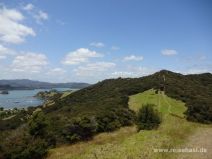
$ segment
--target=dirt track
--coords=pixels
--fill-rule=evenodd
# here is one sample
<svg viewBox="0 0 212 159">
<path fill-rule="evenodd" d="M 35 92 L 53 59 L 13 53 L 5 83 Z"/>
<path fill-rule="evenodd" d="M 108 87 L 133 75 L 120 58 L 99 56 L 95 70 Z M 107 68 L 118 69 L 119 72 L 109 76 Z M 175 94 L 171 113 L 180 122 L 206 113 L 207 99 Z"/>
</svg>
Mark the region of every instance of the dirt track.
<svg viewBox="0 0 212 159">
<path fill-rule="evenodd" d="M 185 144 L 183 148 L 203 148 L 207 149 L 207 153 L 194 152 L 190 153 L 183 153 L 179 154 L 179 155 L 178 159 L 211 159 L 212 157 L 212 127 L 208 128 L 209 127 L 201 127 L 203 128 L 199 128 L 191 137 L 189 137 L 187 144 Z"/>
</svg>

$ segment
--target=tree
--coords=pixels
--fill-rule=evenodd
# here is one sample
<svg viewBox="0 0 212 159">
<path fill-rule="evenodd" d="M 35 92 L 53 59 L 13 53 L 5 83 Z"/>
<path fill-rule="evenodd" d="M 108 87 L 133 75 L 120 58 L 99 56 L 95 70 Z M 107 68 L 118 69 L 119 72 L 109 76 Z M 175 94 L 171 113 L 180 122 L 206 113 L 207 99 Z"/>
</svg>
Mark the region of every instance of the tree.
<svg viewBox="0 0 212 159">
<path fill-rule="evenodd" d="M 150 130 L 158 127 L 161 122 L 161 118 L 157 110 L 154 109 L 155 105 L 151 104 L 145 104 L 147 105 L 143 105 L 141 109 L 139 111 L 137 117 L 137 125 L 138 131 L 141 130 L 145 130 L 143 129 Z"/>
<path fill-rule="evenodd" d="M 93 137 L 93 136 L 96 132 L 97 124 L 95 120 L 95 118 L 81 117 L 83 118 L 75 118 L 70 121 L 69 124 L 66 125 L 63 130 L 63 134 L 68 141 L 71 142 L 75 142 L 81 140 L 85 140 Z"/>
<path fill-rule="evenodd" d="M 41 111 L 36 111 L 38 112 L 34 112 L 31 118 L 28 123 L 29 131 L 30 134 L 34 136 L 41 136 L 41 137 L 45 135 L 46 129 L 48 125 L 48 122 L 46 118 L 45 117 L 44 113 Z"/>
<path fill-rule="evenodd" d="M 5 138 L 1 138 L 0 147 L 0 158 L 3 159 L 40 159 L 44 157 L 47 153 L 48 149 L 48 144 L 45 140 L 40 138 L 40 137 L 35 138 L 32 136 L 25 130 L 26 128 L 27 127 L 23 126 L 16 129 L 18 130 L 15 131 L 11 131 L 9 134 L 7 133 L 0 137 L 4 137 Z"/>
</svg>

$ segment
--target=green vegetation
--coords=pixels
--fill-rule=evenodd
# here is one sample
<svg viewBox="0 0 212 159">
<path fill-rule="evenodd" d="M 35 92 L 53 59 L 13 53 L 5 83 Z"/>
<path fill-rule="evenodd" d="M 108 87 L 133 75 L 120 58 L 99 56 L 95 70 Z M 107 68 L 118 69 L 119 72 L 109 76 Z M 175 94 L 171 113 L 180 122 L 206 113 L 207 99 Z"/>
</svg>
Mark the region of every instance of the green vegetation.
<svg viewBox="0 0 212 159">
<path fill-rule="evenodd" d="M 155 94 L 155 90 L 149 90 L 142 93 L 139 93 L 130 97 L 129 102 L 129 107 L 138 113 L 142 106 L 147 104 L 147 103 L 156 105 L 156 109 L 161 113 L 163 120 L 158 129 L 148 130 L 142 130 L 138 133 L 135 126 L 125 127 L 118 130 L 114 132 L 106 133 L 102 133 L 94 137 L 94 139 L 90 141 L 86 142 L 82 142 L 72 145 L 67 145 L 56 148 L 49 151 L 48 159 L 55 159 L 59 158 L 64 159 L 80 159 L 95 158 L 102 159 L 106 158 L 115 159 L 119 159 L 121 158 L 126 159 L 130 158 L 135 159 L 146 158 L 169 159 L 176 159 L 179 155 L 176 153 L 154 153 L 154 149 L 159 148 L 175 148 L 180 147 L 186 143 L 188 137 L 194 133 L 197 128 L 206 126 L 200 124 L 189 122 L 185 119 L 183 113 L 186 110 L 185 103 L 168 97 L 162 92 Z"/>
<path fill-rule="evenodd" d="M 43 136 L 47 133 L 46 130 L 47 125 L 48 127 L 48 122 L 45 117 L 44 113 L 41 111 L 35 111 L 30 119 L 29 119 L 28 123 L 29 133 L 34 136 Z"/>
<path fill-rule="evenodd" d="M 139 109 L 137 117 L 137 125 L 138 131 L 143 130 L 150 130 L 158 127 L 161 122 L 161 118 L 159 112 L 158 114 L 158 110 L 153 107 L 156 107 L 156 105 L 152 104 L 147 104 L 145 105 L 144 105 Z"/>
<path fill-rule="evenodd" d="M 72 121 L 66 125 L 64 129 L 63 130 L 63 134 L 67 140 L 71 143 L 82 140 L 90 139 L 96 132 L 97 127 L 97 123 L 96 123 L 95 119 L 90 119 L 85 117 L 83 118 L 72 119 Z"/>
<path fill-rule="evenodd" d="M 30 136 L 27 134 L 25 134 L 25 131 L 20 129 L 17 129 L 20 131 L 13 133 L 15 132 L 10 133 L 10 136 L 8 137 L 6 143 L 4 140 L 1 144 L 0 158 L 17 159 L 37 159 L 41 158 L 45 155 L 46 155 L 48 146 L 44 139 L 38 138 L 35 139 Z"/>
<path fill-rule="evenodd" d="M 63 98 L 71 94 L 73 91 L 64 91 L 61 97 L 59 98 Z"/>
<path fill-rule="evenodd" d="M 4 109 L 2 106 L 0 109 L 0 119 L 4 120 L 9 117 L 13 116 L 21 112 L 22 111 L 24 111 L 24 109 L 18 109 L 16 108 L 5 110 Z"/>
<path fill-rule="evenodd" d="M 163 71 L 164 76 L 165 74 L 166 80 L 164 84 L 166 94 L 171 97 L 175 99 L 183 100 L 186 104 L 187 109 L 188 108 L 186 112 L 187 118 L 188 120 L 197 122 L 206 123 L 211 123 L 212 121 L 212 74 L 208 73 L 197 75 L 189 75 L 185 76 L 171 72 L 167 71 Z"/>
<path fill-rule="evenodd" d="M 8 132 L 7 130 L 0 134 L 6 138 L 6 140 L 1 141 L 0 148 L 0 158 L 17 159 L 36 159 L 43 158 L 46 154 L 48 150 L 48 148 L 55 146 L 55 137 L 51 130 L 50 125 L 51 123 L 46 118 L 41 109 L 36 109 L 33 113 L 29 118 L 28 123 L 19 127 L 15 130 L 12 129 Z"/>
<path fill-rule="evenodd" d="M 56 90 L 52 89 L 54 90 L 47 91 L 43 91 L 39 92 L 34 96 L 44 99 L 47 99 L 45 100 L 50 99 L 54 96 L 57 95 L 62 95 L 62 92 L 60 92 Z"/>
<path fill-rule="evenodd" d="M 178 143 L 182 143 L 183 141 L 193 128 L 193 125 L 187 122 L 184 116 L 189 120 L 206 123 L 212 123 L 212 98 L 212 74 L 186 76 L 167 71 L 161 71 L 152 75 L 140 78 L 132 78 L 121 79 L 123 78 L 105 80 L 96 84 L 67 95 L 53 95 L 47 104 L 39 107 L 40 111 L 37 115 L 34 112 L 37 108 L 31 108 L 15 115 L 15 116 L 6 120 L 0 120 L 0 129 L 1 127 L 0 137 L 4 136 L 0 142 L 0 147 L 6 147 L 0 150 L 0 154 L 10 154 L 6 152 L 16 151 L 16 146 L 25 148 L 14 143 L 12 147 L 4 146 L 4 143 L 8 141 L 10 136 L 21 128 L 25 127 L 22 131 L 25 136 L 17 143 L 25 145 L 27 143 L 29 147 L 35 147 L 31 141 L 31 137 L 35 143 L 42 142 L 43 148 L 41 152 L 46 152 L 49 147 L 56 146 L 76 141 L 92 139 L 97 134 L 101 132 L 112 132 L 124 126 L 129 126 L 134 124 L 136 120 L 136 112 L 141 108 L 142 104 L 153 104 L 157 106 L 157 110 L 161 113 L 162 119 L 162 123 L 157 130 L 148 131 L 144 131 L 145 137 L 149 138 L 160 135 L 161 139 L 157 144 L 152 138 L 149 142 L 159 147 L 168 146 L 166 141 L 173 140 L 169 144 L 174 146 Z M 148 140 L 137 134 L 138 141 Z M 136 153 L 141 152 L 136 147 L 135 149 Z M 185 106 L 180 102 L 178 100 L 185 102 Z M 41 125 L 42 132 L 38 129 Z M 130 149 L 125 151 L 130 154 Z M 161 90 L 165 90 L 165 95 Z M 174 135 L 177 139 L 172 139 Z M 169 98 L 170 97 L 175 98 L 176 100 Z M 46 153 L 37 153 L 41 155 Z M 141 149 L 144 147 L 140 145 Z M 17 142 L 15 140 L 11 142 Z M 162 143 L 165 145 L 160 145 Z"/>
<path fill-rule="evenodd" d="M 45 102 L 43 105 L 43 107 L 48 107 L 53 105 L 57 99 L 61 99 L 69 95 L 73 92 L 75 91 L 69 90 L 60 92 L 54 89 L 53 89 L 49 91 L 43 91 L 39 92 L 34 96 L 40 98 L 46 101 Z"/>
<path fill-rule="evenodd" d="M 28 119 L 30 115 L 35 108 L 28 108 L 28 110 L 23 109 L 19 109 L 15 108 L 14 109 L 4 110 L 0 111 L 0 131 L 5 131 L 18 128 L 18 127 L 27 122 Z"/>
</svg>

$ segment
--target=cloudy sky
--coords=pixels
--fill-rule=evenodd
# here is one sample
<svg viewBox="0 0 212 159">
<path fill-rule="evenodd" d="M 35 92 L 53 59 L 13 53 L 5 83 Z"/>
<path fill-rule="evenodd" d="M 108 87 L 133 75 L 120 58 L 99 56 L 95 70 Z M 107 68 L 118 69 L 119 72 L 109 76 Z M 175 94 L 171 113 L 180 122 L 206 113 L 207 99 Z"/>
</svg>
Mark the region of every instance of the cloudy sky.
<svg viewBox="0 0 212 159">
<path fill-rule="evenodd" d="M 212 1 L 208 0 L 127 0 L 57 0 L 53 1 L 47 0 L 0 0 L 0 79 L 21 79 L 26 78 L 36 80 L 55 82 L 88 82 L 93 83 L 107 78 L 126 77 L 138 77 L 150 74 L 162 69 L 166 69 L 186 74 L 193 73 L 212 72 Z"/>
</svg>

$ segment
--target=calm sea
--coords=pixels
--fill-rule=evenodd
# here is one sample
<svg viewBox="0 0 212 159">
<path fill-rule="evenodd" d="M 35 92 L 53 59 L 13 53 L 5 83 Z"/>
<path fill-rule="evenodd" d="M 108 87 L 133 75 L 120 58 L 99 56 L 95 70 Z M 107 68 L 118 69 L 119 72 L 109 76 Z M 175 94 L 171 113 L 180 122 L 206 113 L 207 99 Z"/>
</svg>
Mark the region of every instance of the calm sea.
<svg viewBox="0 0 212 159">
<path fill-rule="evenodd" d="M 44 101 L 38 98 L 34 97 L 38 92 L 43 91 L 48 91 L 51 89 L 37 89 L 33 90 L 15 90 L 9 91 L 9 94 L 3 95 L 5 94 L 0 94 L 0 107 L 4 107 L 5 109 L 18 108 L 25 108 L 31 106 L 37 106 L 43 104 Z M 59 91 L 73 90 L 71 88 L 53 88 Z"/>
</svg>

